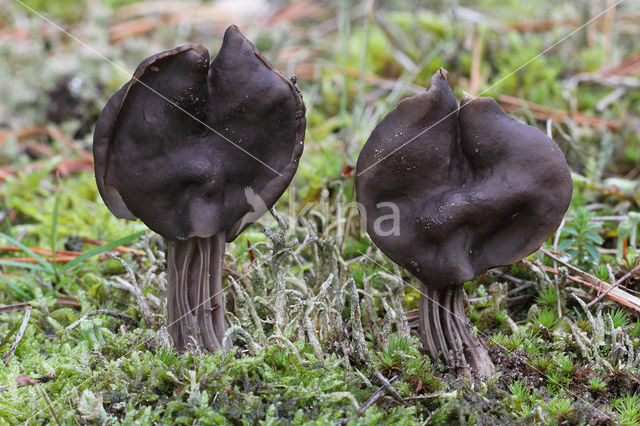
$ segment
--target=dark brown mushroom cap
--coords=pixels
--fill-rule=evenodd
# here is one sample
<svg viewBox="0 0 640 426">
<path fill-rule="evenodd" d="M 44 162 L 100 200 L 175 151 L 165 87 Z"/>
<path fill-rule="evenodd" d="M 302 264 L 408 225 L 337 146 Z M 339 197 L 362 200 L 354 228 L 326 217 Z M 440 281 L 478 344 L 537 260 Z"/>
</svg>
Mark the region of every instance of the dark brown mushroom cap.
<svg viewBox="0 0 640 426">
<path fill-rule="evenodd" d="M 559 225 L 570 203 L 572 188 L 570 173 L 562 152 L 554 142 L 543 133 L 510 117 L 490 98 L 464 98 L 459 109 L 447 80 L 446 71 L 442 70 L 434 74 L 428 91 L 402 101 L 377 126 L 363 148 L 356 167 L 356 190 L 370 237 L 385 254 L 430 287 L 441 288 L 459 284 L 483 273 L 490 268 L 513 263 L 534 252 Z M 400 219 L 397 232 L 392 232 L 394 204 Z"/>
<path fill-rule="evenodd" d="M 169 239 L 205 238 L 226 230 L 228 242 L 232 240 L 246 227 L 277 201 L 292 179 L 302 153 L 306 121 L 302 97 L 293 83 L 272 67 L 252 43 L 245 38 L 234 25 L 227 29 L 219 53 L 209 65 L 209 52 L 204 46 L 189 44 L 149 57 L 139 65 L 132 79 L 109 100 L 98 120 L 94 136 L 95 175 L 99 191 L 106 204 L 116 216 L 133 220 L 139 218 L 150 228 Z"/>
</svg>

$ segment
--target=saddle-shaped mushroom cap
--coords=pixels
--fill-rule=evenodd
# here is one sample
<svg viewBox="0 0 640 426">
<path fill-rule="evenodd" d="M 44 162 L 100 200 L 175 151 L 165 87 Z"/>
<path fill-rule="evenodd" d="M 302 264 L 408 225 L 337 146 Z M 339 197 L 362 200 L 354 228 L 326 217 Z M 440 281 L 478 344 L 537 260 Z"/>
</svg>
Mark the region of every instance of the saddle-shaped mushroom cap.
<svg viewBox="0 0 640 426">
<path fill-rule="evenodd" d="M 436 288 L 458 285 L 483 273 L 490 268 L 513 263 L 534 252 L 559 225 L 570 203 L 572 188 L 570 172 L 562 153 L 556 144 L 538 129 L 524 124 L 506 115 L 492 98 L 464 98 L 458 111 L 455 98 L 447 81 L 446 71 L 442 70 L 434 75 L 427 91 L 402 101 L 379 123 L 364 146 L 356 167 L 356 187 L 358 200 L 364 207 L 368 233 L 376 245 L 395 262 L 407 269 L 424 284 Z M 396 203 L 400 216 L 398 233 L 373 228 L 377 218 L 391 214 L 391 210 L 381 203 Z"/>
<path fill-rule="evenodd" d="M 100 194 L 111 211 L 118 217 L 141 220 L 151 229 L 171 240 L 183 240 L 193 237 L 206 238 L 226 230 L 226 241 L 231 241 L 247 226 L 264 212 L 255 213 L 258 205 L 263 210 L 273 205 L 285 190 L 293 177 L 302 153 L 305 128 L 305 108 L 301 96 L 293 83 L 274 68 L 234 25 L 227 29 L 220 52 L 209 65 L 209 52 L 203 45 L 188 44 L 150 57 L 139 65 L 131 81 L 111 98 L 99 118 L 94 137 L 95 174 Z"/>
</svg>

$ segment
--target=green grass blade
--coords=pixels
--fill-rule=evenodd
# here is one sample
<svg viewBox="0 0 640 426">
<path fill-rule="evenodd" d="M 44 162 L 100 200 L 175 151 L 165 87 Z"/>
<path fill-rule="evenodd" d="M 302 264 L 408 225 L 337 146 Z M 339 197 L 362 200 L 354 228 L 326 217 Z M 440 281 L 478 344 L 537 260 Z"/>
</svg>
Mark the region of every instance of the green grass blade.
<svg viewBox="0 0 640 426">
<path fill-rule="evenodd" d="M 137 238 L 144 234 L 144 233 L 148 231 L 140 231 L 117 240 L 91 250 L 85 252 L 70 262 L 66 264 L 60 268 L 60 272 L 63 273 L 74 268 L 78 266 L 85 260 L 93 256 L 98 255 L 111 250 L 118 246 L 124 245 Z"/>
<path fill-rule="evenodd" d="M 52 214 L 51 244 L 50 248 L 52 252 L 53 263 L 51 263 L 53 268 L 56 281 L 59 281 L 58 267 L 56 261 L 57 256 L 56 252 L 57 238 L 58 212 L 59 214 L 59 200 L 60 198 L 59 183 L 56 189 L 56 193 L 54 202 L 54 206 Z"/>
<path fill-rule="evenodd" d="M 53 257 L 55 260 L 56 256 L 57 230 L 58 218 L 60 193 L 58 188 L 56 192 L 53 211 L 52 214 L 52 220 L 51 239 L 50 244 L 51 244 L 50 248 L 53 254 Z"/>
<path fill-rule="evenodd" d="M 362 121 L 365 113 L 365 78 L 367 62 L 369 52 L 370 38 L 370 29 L 373 16 L 373 9 L 374 3 L 370 0 L 365 3 L 366 10 L 365 11 L 363 31 L 363 44 L 361 52 L 360 61 L 359 75 L 357 84 L 357 88 L 353 110 L 355 112 L 356 116 L 352 122 L 350 131 L 351 135 L 355 135 L 355 128 L 362 125 Z"/>
<path fill-rule="evenodd" d="M 4 282 L 12 289 L 18 294 L 26 299 L 30 299 L 30 296 L 28 295 L 4 276 L 0 275 L 0 280 Z"/>
<path fill-rule="evenodd" d="M 31 257 L 37 260 L 39 264 L 43 266 L 47 272 L 55 274 L 55 268 L 48 262 L 43 258 L 31 250 L 26 246 L 18 241 L 7 235 L 1 232 L 0 233 L 0 237 L 3 238 L 9 242 L 22 250 L 26 253 Z"/>
<path fill-rule="evenodd" d="M 348 65 L 348 39 L 350 31 L 349 30 L 349 9 L 347 0 L 342 0 L 341 3 L 339 15 L 339 22 L 341 45 L 341 52 L 342 82 L 343 85 L 341 93 L 339 114 L 340 120 L 340 125 L 344 132 L 345 124 L 347 121 L 348 85 L 348 80 L 349 80 L 347 71 Z M 343 137 L 346 142 L 346 134 Z"/>
<path fill-rule="evenodd" d="M 4 265 L 8 266 L 21 268 L 33 270 L 42 272 L 46 273 L 50 272 L 50 271 L 42 267 L 41 265 L 17 261 L 7 260 L 0 259 L 0 265 Z"/>
<path fill-rule="evenodd" d="M 16 321 L 12 327 L 9 331 L 0 342 L 0 348 L 4 348 L 9 345 L 12 340 L 12 338 L 16 333 L 19 329 L 20 325 L 20 321 Z"/>
</svg>

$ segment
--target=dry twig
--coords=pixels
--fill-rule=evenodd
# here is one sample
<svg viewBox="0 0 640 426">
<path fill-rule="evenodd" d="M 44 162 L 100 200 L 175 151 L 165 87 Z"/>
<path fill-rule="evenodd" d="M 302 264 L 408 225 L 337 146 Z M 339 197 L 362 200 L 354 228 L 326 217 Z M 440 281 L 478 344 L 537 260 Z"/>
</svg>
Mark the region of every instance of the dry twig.
<svg viewBox="0 0 640 426">
<path fill-rule="evenodd" d="M 386 386 L 382 384 L 371 396 L 358 410 L 358 414 L 361 415 L 377 401 L 385 392 Z M 396 379 L 397 381 L 398 376 L 397 375 L 386 381 L 390 386 Z"/>
<path fill-rule="evenodd" d="M 540 251 L 550 258 L 565 266 L 572 272 L 582 277 L 582 279 L 575 276 L 570 275 L 566 278 L 571 281 L 579 284 L 594 291 L 607 290 L 611 285 L 581 270 L 559 258 L 545 249 Z M 635 316 L 640 316 L 640 298 L 636 297 L 618 287 L 611 290 L 605 297 L 622 305 L 630 309 Z M 557 275 L 562 274 L 556 269 L 542 265 L 543 270 Z"/>
<path fill-rule="evenodd" d="M 640 265 L 638 265 L 618 280 L 616 282 L 590 302 L 587 305 L 587 307 L 590 307 L 602 300 L 605 297 L 614 289 L 627 279 L 633 274 L 640 269 Z"/>
<path fill-rule="evenodd" d="M 379 371 L 375 370 L 374 371 L 374 372 L 376 376 L 386 390 L 402 405 L 406 405 L 405 401 L 404 400 L 397 391 L 391 384 L 391 381 L 386 379 Z"/>
<path fill-rule="evenodd" d="M 520 115 L 528 112 L 537 120 L 545 121 L 551 119 L 556 122 L 562 122 L 567 119 L 572 119 L 576 124 L 594 127 L 605 127 L 612 131 L 617 131 L 622 128 L 622 124 L 616 121 L 604 119 L 600 117 L 587 115 L 579 112 L 570 113 L 568 111 L 556 109 L 533 103 L 513 96 L 503 95 L 498 95 L 497 99 L 500 104 L 507 112 Z"/>
</svg>

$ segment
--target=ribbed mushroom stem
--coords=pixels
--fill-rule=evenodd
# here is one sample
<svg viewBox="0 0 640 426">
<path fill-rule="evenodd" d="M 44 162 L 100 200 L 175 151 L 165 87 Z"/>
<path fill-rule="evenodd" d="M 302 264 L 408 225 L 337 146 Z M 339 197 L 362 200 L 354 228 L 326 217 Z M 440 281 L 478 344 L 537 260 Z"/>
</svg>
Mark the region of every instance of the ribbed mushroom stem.
<svg viewBox="0 0 640 426">
<path fill-rule="evenodd" d="M 167 256 L 168 289 L 167 294 L 168 318 L 168 329 L 176 348 L 181 351 L 189 345 L 195 344 L 212 352 L 221 348 L 224 335 L 227 328 L 224 316 L 225 311 L 222 296 L 222 268 L 225 249 L 225 233 L 221 232 L 209 238 L 193 238 L 182 241 L 170 241 Z"/>
<path fill-rule="evenodd" d="M 457 375 L 472 378 L 472 370 L 481 378 L 488 378 L 496 372 L 495 367 L 486 350 L 472 332 L 470 322 L 464 310 L 464 302 L 465 294 L 462 286 L 438 290 L 422 285 L 420 304 L 420 333 L 423 343 L 431 356 L 437 358 L 441 353 L 448 367 L 455 369 Z"/>
</svg>

